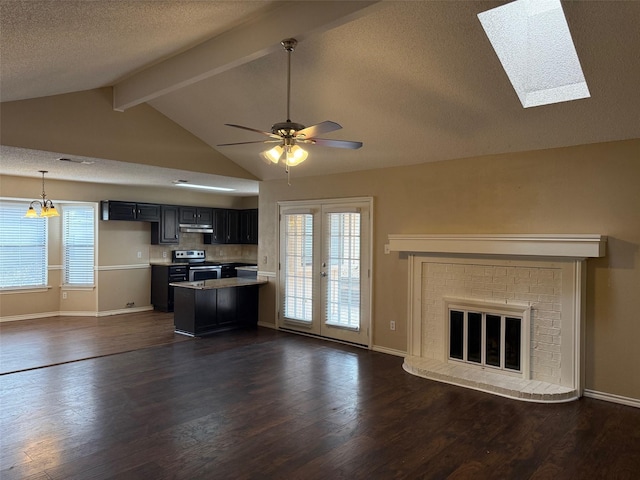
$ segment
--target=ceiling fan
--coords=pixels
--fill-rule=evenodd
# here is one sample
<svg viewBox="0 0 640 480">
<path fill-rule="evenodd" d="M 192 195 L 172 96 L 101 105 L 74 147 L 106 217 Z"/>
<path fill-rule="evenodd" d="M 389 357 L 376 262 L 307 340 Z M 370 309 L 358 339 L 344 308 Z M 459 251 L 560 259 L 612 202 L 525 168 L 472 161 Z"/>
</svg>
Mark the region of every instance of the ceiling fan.
<svg viewBox="0 0 640 480">
<path fill-rule="evenodd" d="M 270 138 L 265 140 L 220 144 L 216 146 L 225 146 L 260 143 L 277 143 L 274 147 L 261 153 L 262 157 L 268 162 L 276 164 L 282 159 L 288 174 L 290 167 L 300 164 L 307 158 L 308 154 L 299 144 L 309 144 L 321 146 L 352 149 L 357 149 L 363 146 L 362 142 L 326 139 L 316 136 L 341 129 L 341 125 L 331 121 L 325 121 L 308 127 L 290 120 L 291 60 L 291 55 L 297 44 L 297 40 L 289 37 L 281 42 L 288 56 L 287 93 L 287 121 L 273 124 L 269 132 L 234 124 L 225 124 L 225 125 L 258 133 Z"/>
</svg>

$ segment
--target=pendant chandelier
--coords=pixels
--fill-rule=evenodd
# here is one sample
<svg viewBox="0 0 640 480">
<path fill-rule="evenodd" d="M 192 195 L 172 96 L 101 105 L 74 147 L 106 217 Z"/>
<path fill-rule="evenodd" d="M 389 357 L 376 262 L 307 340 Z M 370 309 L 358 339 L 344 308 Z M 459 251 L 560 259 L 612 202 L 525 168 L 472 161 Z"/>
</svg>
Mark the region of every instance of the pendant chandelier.
<svg viewBox="0 0 640 480">
<path fill-rule="evenodd" d="M 55 217 L 59 216 L 59 214 L 52 202 L 52 201 L 46 198 L 45 188 L 44 183 L 44 175 L 49 172 L 41 170 L 38 172 L 42 173 L 42 192 L 41 196 L 42 200 L 35 200 L 31 202 L 28 210 L 25 217 L 30 218 L 37 218 L 42 217 L 46 218 L 51 217 Z M 34 205 L 40 205 L 40 212 L 39 216 L 34 207 Z"/>
</svg>

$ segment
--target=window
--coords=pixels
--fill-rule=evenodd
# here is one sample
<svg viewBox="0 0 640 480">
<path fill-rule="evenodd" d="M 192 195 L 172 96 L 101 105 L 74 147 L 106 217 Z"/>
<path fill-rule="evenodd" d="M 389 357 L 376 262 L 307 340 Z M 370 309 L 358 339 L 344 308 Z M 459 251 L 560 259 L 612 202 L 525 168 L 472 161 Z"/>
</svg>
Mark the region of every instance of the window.
<svg viewBox="0 0 640 480">
<path fill-rule="evenodd" d="M 29 203 L 21 202 L 1 201 L 0 206 L 0 288 L 43 287 L 47 286 L 47 236 L 48 220 L 43 218 L 24 218 Z"/>
<path fill-rule="evenodd" d="M 63 210 L 63 246 L 64 268 L 64 285 L 71 286 L 92 286 L 94 282 L 94 262 L 95 212 L 92 205 L 64 205 Z"/>
<path fill-rule="evenodd" d="M 313 214 L 285 214 L 285 225 L 286 256 L 284 260 L 285 278 L 285 288 L 284 311 L 286 317 L 301 321 L 310 322 L 312 318 L 312 283 L 313 267 L 312 263 L 313 255 Z"/>
<path fill-rule="evenodd" d="M 348 328 L 359 329 L 360 325 L 360 249 L 361 235 L 360 231 L 361 221 L 360 212 L 328 212 L 327 217 L 327 241 L 328 251 L 326 256 L 328 260 L 327 275 L 327 290 L 325 318 L 325 322 L 330 325 Z"/>
<path fill-rule="evenodd" d="M 517 0 L 478 14 L 479 19 L 496 53 L 524 108 L 580 99 L 591 97 L 588 88 L 563 10 L 560 0 Z"/>
</svg>

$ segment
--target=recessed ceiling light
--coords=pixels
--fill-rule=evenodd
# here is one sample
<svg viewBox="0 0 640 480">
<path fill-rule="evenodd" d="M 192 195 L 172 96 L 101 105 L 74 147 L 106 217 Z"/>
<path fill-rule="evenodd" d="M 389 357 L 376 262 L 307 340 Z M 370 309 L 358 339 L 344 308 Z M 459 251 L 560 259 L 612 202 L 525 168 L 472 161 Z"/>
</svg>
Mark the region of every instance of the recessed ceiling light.
<svg viewBox="0 0 640 480">
<path fill-rule="evenodd" d="M 185 181 L 176 181 L 178 182 L 173 182 L 175 186 L 209 190 L 229 192 L 231 191 L 235 191 L 235 189 L 231 188 L 222 187 L 218 187 L 202 185 L 183 183 L 181 183 Z"/>
<path fill-rule="evenodd" d="M 517 0 L 511 3 L 480 13 L 478 17 L 524 108 L 591 97 L 589 92 L 563 11 L 559 0 Z"/>
</svg>

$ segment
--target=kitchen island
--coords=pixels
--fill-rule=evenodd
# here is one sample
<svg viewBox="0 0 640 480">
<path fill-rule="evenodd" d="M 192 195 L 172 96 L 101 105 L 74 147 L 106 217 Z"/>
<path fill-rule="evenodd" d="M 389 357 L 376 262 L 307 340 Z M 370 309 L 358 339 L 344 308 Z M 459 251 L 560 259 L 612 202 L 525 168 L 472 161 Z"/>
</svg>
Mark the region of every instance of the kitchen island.
<svg viewBox="0 0 640 480">
<path fill-rule="evenodd" d="M 192 336 L 202 336 L 226 330 L 256 326 L 258 320 L 259 286 L 268 282 L 256 278 L 234 277 L 227 278 L 188 282 L 177 282 L 169 284 L 174 288 L 174 324 L 176 333 Z"/>
</svg>

